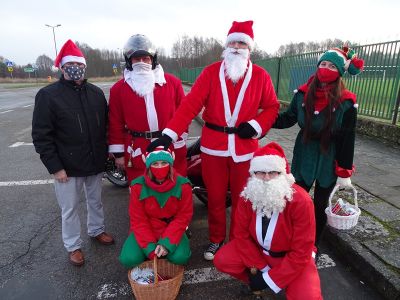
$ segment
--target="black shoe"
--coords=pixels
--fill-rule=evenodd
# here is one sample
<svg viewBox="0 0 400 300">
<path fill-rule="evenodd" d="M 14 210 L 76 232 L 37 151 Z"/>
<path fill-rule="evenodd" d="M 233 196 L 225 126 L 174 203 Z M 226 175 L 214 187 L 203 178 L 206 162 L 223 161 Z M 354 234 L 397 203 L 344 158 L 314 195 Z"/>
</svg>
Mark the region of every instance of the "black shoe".
<svg viewBox="0 0 400 300">
<path fill-rule="evenodd" d="M 223 244 L 223 242 L 219 243 L 210 243 L 208 247 L 204 253 L 204 258 L 207 260 L 213 260 L 216 253 L 222 246 Z"/>
</svg>

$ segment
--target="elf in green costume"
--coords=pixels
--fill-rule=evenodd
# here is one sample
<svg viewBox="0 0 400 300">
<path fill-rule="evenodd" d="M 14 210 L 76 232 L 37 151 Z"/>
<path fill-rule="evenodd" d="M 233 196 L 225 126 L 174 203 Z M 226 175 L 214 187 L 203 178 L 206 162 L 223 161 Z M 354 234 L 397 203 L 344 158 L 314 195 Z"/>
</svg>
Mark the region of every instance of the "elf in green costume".
<svg viewBox="0 0 400 300">
<path fill-rule="evenodd" d="M 146 171 L 144 175 L 132 181 L 131 185 L 129 210 L 130 220 L 130 233 L 122 248 L 119 259 L 124 266 L 130 268 L 138 265 L 147 259 L 153 259 L 155 255 L 159 257 L 165 257 L 172 263 L 181 265 L 186 263 L 191 255 L 190 244 L 185 231 L 191 220 L 193 213 L 193 207 L 191 186 L 188 180 L 174 172 L 173 165 L 173 153 L 161 147 L 147 154 L 145 158 Z"/>
<path fill-rule="evenodd" d="M 357 75 L 363 70 L 364 61 L 358 58 L 354 51 L 345 46 L 341 49 L 336 48 L 326 51 L 318 60 L 316 73 L 303 85 L 298 88 L 288 109 L 279 115 L 273 127 L 282 129 L 291 127 L 297 123 L 300 128 L 294 147 L 292 164 L 291 168 L 297 184 L 309 192 L 315 181 L 314 202 L 316 222 L 316 246 L 320 240 L 327 218 L 324 211 L 327 206 L 328 199 L 331 192 L 336 184 L 345 187 L 352 185 L 350 178 L 354 170 L 353 162 L 357 113 L 356 95 L 346 89 L 342 80 L 342 76 L 346 71 L 352 75 Z"/>
</svg>

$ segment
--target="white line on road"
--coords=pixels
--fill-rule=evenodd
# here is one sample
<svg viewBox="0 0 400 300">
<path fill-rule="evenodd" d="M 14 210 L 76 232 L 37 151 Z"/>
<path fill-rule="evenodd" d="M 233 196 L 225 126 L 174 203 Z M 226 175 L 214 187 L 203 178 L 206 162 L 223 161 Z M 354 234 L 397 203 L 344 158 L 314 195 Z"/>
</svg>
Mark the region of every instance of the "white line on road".
<svg viewBox="0 0 400 300">
<path fill-rule="evenodd" d="M 225 280 L 234 280 L 230 275 L 225 274 L 218 271 L 213 267 L 206 267 L 208 268 L 194 269 L 185 271 L 184 274 L 183 285 L 187 285 Z M 97 299 L 103 299 L 118 298 L 122 296 L 127 296 L 132 294 L 132 291 L 128 281 L 127 282 L 113 283 L 106 283 L 100 286 L 100 289 L 96 296 Z M 318 269 L 328 268 L 336 266 L 335 262 L 326 254 L 321 254 L 318 263 Z"/>
<path fill-rule="evenodd" d="M 18 186 L 35 185 L 53 184 L 55 179 L 47 179 L 45 180 L 37 180 L 19 181 L 12 181 L 0 182 L 0 187 L 3 186 Z"/>
<path fill-rule="evenodd" d="M 35 104 L 31 104 L 23 106 L 23 108 L 25 108 L 33 106 Z"/>
<path fill-rule="evenodd" d="M 5 113 L 15 111 L 13 110 L 8 110 L 0 112 L 0 114 L 4 114 Z"/>
<path fill-rule="evenodd" d="M 21 142 L 17 142 L 9 146 L 10 148 L 14 147 L 25 146 L 32 146 L 33 144 L 34 143 Z"/>
</svg>

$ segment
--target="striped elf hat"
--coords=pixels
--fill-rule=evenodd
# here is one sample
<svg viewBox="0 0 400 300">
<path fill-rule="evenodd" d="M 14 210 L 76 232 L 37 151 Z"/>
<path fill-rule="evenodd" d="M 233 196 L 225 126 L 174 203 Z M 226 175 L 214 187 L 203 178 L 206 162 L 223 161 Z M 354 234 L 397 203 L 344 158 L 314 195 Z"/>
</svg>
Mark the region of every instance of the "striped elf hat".
<svg viewBox="0 0 400 300">
<path fill-rule="evenodd" d="M 143 155 L 143 159 L 147 168 L 149 168 L 151 164 L 157 161 L 165 161 L 169 163 L 172 167 L 174 160 L 175 156 L 174 152 L 169 149 L 165 150 L 163 145 L 155 148 L 152 152 L 146 152 L 146 155 Z"/>
<path fill-rule="evenodd" d="M 339 72 L 340 76 L 343 76 L 346 71 L 351 75 L 356 75 L 360 73 L 363 69 L 364 65 L 364 61 L 358 57 L 354 50 L 349 48 L 347 45 L 344 45 L 342 49 L 336 48 L 331 49 L 322 54 L 319 58 L 317 66 L 319 66 L 322 61 L 328 61 L 334 64 L 337 68 Z"/>
</svg>

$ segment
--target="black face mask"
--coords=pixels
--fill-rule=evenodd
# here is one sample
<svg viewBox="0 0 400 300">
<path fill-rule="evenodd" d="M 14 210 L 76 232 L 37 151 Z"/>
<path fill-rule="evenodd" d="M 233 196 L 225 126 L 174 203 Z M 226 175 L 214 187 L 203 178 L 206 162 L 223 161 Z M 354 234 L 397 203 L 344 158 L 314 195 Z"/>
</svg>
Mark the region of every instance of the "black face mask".
<svg viewBox="0 0 400 300">
<path fill-rule="evenodd" d="M 65 72 L 70 78 L 71 80 L 78 81 L 82 79 L 83 79 L 85 72 L 86 68 L 82 68 L 76 65 L 72 65 L 70 66 L 64 66 L 63 68 Z"/>
</svg>

